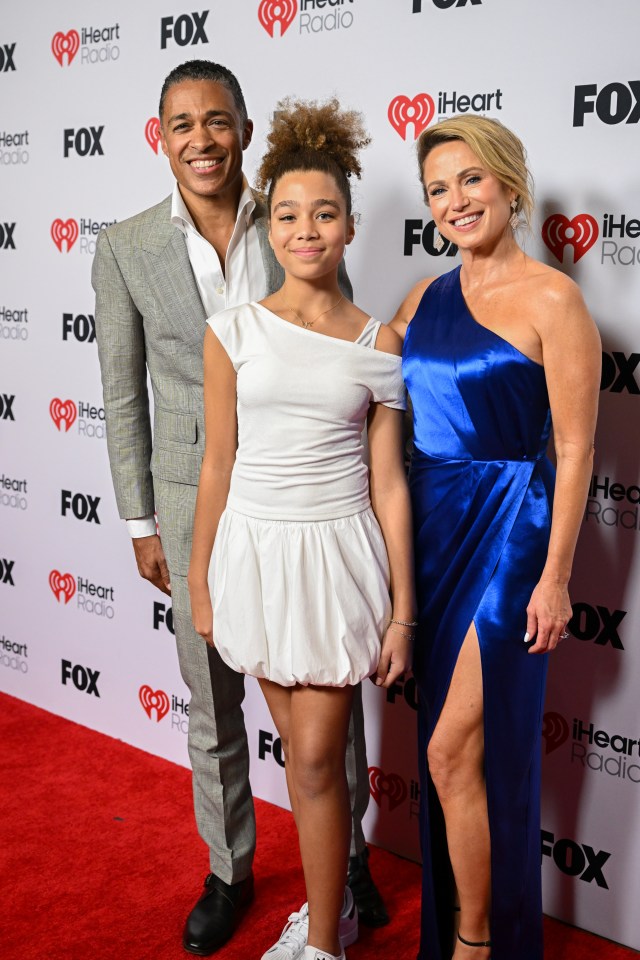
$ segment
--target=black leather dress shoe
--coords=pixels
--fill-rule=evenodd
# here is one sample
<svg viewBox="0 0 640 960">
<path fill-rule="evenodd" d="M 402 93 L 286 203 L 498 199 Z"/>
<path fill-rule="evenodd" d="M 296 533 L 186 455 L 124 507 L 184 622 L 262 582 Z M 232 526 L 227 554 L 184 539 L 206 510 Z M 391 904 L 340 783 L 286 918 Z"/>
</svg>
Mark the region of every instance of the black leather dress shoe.
<svg viewBox="0 0 640 960">
<path fill-rule="evenodd" d="M 359 922 L 370 927 L 380 927 L 388 924 L 390 919 L 381 896 L 371 876 L 368 865 L 369 852 L 366 848 L 360 855 L 349 857 L 347 883 L 353 894 L 358 911 Z"/>
<path fill-rule="evenodd" d="M 183 935 L 183 946 L 186 951 L 201 956 L 209 956 L 229 940 L 254 895 L 253 878 L 252 873 L 247 879 L 232 885 L 227 884 L 213 874 L 209 874 L 205 880 L 203 893 L 187 918 Z"/>
</svg>

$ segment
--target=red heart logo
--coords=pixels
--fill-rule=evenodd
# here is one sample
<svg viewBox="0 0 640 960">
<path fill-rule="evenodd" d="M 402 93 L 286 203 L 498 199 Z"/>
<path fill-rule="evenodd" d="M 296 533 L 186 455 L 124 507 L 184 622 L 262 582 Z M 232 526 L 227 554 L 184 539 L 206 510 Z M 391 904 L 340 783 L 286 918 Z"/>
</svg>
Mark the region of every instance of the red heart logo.
<svg viewBox="0 0 640 960">
<path fill-rule="evenodd" d="M 152 719 L 152 711 L 156 710 L 156 722 L 159 722 L 166 714 L 169 710 L 170 703 L 167 694 L 161 690 L 154 691 L 149 685 L 143 685 L 139 691 L 139 698 L 142 705 L 149 718 Z"/>
<path fill-rule="evenodd" d="M 160 141 L 160 122 L 158 117 L 152 117 L 147 122 L 145 128 L 145 137 L 148 143 L 157 155 L 158 152 L 158 145 Z"/>
<path fill-rule="evenodd" d="M 259 6 L 258 13 L 258 18 L 260 23 L 273 39 L 274 33 L 274 26 L 277 21 L 280 25 L 280 36 L 282 37 L 293 21 L 298 11 L 297 0 L 262 0 Z"/>
<path fill-rule="evenodd" d="M 585 213 L 577 215 L 571 220 L 562 214 L 556 213 L 547 218 L 542 227 L 542 238 L 547 246 L 559 261 L 563 262 L 564 249 L 566 245 L 572 246 L 574 251 L 573 264 L 577 263 L 595 243 L 599 235 L 599 230 L 597 222 L 593 216 Z"/>
<path fill-rule="evenodd" d="M 67 604 L 76 592 L 76 585 L 75 580 L 71 574 L 67 573 L 63 574 L 54 569 L 49 576 L 49 584 L 58 602 L 63 602 Z"/>
<path fill-rule="evenodd" d="M 420 93 L 411 100 L 402 94 L 392 100 L 388 108 L 388 118 L 390 122 L 402 138 L 406 140 L 407 126 L 412 122 L 414 129 L 414 141 L 425 130 L 435 115 L 435 105 L 431 96 L 426 93 Z"/>
<path fill-rule="evenodd" d="M 369 772 L 370 792 L 378 806 L 382 807 L 383 798 L 387 798 L 389 811 L 391 811 L 404 802 L 407 797 L 408 792 L 406 784 L 402 777 L 397 774 L 385 774 L 381 768 L 377 767 L 370 767 Z"/>
<path fill-rule="evenodd" d="M 79 230 L 77 222 L 73 219 L 69 219 L 65 222 L 58 218 L 51 224 L 51 237 L 61 253 L 62 251 L 62 244 L 66 241 L 66 252 L 68 253 L 75 242 L 79 234 Z"/>
<path fill-rule="evenodd" d="M 66 53 L 67 57 L 67 65 L 70 65 L 76 54 L 80 45 L 80 40 L 79 35 L 74 28 L 66 34 L 59 31 L 53 36 L 51 44 L 52 51 L 61 66 L 64 66 L 63 62 L 63 58 Z"/>
<path fill-rule="evenodd" d="M 548 712 L 544 714 L 543 721 L 542 735 L 545 741 L 545 752 L 547 755 L 561 746 L 569 738 L 569 727 L 565 718 L 557 712 Z"/>
<path fill-rule="evenodd" d="M 63 401 L 58 398 L 54 398 L 51 402 L 49 408 L 50 414 L 58 430 L 61 431 L 61 425 L 64 424 L 64 433 L 68 431 L 76 419 L 77 415 L 77 408 L 75 403 L 71 400 L 67 400 Z"/>
</svg>

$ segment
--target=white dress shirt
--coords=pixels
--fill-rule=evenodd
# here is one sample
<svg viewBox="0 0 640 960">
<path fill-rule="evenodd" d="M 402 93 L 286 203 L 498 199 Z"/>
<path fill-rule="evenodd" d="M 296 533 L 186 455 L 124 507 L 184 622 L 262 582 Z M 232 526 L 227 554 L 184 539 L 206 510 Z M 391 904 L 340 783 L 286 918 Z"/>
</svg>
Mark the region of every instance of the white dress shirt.
<svg viewBox="0 0 640 960">
<path fill-rule="evenodd" d="M 229 307 L 263 299 L 267 293 L 266 276 L 257 229 L 252 219 L 256 203 L 247 181 L 243 176 L 243 187 L 239 202 L 236 220 L 226 253 L 224 271 L 214 247 L 197 230 L 176 182 L 172 195 L 171 221 L 184 235 L 189 259 L 206 313 L 210 317 Z M 127 527 L 132 538 L 151 536 L 157 533 L 155 518 L 151 516 L 127 520 Z"/>
</svg>

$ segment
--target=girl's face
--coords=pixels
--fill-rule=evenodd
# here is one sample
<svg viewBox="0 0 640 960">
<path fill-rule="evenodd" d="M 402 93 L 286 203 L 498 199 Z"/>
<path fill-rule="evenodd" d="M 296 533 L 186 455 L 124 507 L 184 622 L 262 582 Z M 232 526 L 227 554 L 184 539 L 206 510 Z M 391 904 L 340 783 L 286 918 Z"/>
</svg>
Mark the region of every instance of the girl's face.
<svg viewBox="0 0 640 960">
<path fill-rule="evenodd" d="M 353 215 L 347 216 L 345 199 L 332 175 L 318 171 L 294 171 L 281 177 L 273 191 L 269 238 L 276 257 L 287 274 L 307 280 L 317 279 L 337 270 L 344 254 L 345 245 L 351 242 L 355 233 Z"/>
<path fill-rule="evenodd" d="M 442 235 L 462 249 L 476 249 L 483 246 L 492 245 L 505 233 L 511 212 L 510 203 L 516 193 L 507 187 L 482 165 L 476 154 L 462 141 L 450 141 L 433 148 L 426 157 L 423 168 L 423 178 L 429 205 L 436 227 Z"/>
</svg>

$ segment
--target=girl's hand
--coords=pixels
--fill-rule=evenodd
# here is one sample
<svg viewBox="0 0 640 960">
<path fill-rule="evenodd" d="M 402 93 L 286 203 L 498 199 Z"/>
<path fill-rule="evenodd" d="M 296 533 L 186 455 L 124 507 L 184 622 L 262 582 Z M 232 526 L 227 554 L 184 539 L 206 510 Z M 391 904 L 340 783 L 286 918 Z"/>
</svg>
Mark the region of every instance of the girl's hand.
<svg viewBox="0 0 640 960">
<path fill-rule="evenodd" d="M 196 586 L 189 583 L 189 589 L 191 604 L 192 621 L 195 630 L 205 641 L 210 647 L 214 648 L 213 635 L 213 612 L 210 593 L 207 582 Z"/>
<path fill-rule="evenodd" d="M 527 609 L 527 631 L 524 640 L 528 642 L 535 639 L 535 643 L 529 648 L 528 653 L 545 653 L 554 649 L 560 640 L 565 639 L 566 633 L 566 626 L 572 616 L 572 609 L 566 584 L 542 578 L 536 586 Z"/>
<path fill-rule="evenodd" d="M 381 652 L 376 674 L 375 682 L 377 686 L 388 688 L 397 680 L 399 676 L 411 670 L 413 647 L 413 629 L 391 623 L 388 628 L 383 638 Z"/>
</svg>

